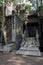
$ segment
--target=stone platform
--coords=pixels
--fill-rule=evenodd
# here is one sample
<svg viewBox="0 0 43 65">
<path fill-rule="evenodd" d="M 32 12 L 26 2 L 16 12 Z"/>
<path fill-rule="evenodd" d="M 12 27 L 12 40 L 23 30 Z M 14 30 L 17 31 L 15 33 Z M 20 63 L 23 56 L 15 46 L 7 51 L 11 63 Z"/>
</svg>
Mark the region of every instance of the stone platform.
<svg viewBox="0 0 43 65">
<path fill-rule="evenodd" d="M 11 51 L 14 47 L 14 44 L 8 44 L 6 45 L 5 45 L 1 47 L 0 46 L 0 51 L 3 52 L 7 52 L 7 53 Z"/>
<path fill-rule="evenodd" d="M 31 48 L 22 47 L 15 53 L 17 54 L 21 54 L 30 55 L 37 56 L 41 56 L 40 50 L 37 48 L 33 48 L 35 47 Z"/>
<path fill-rule="evenodd" d="M 23 45 L 21 47 L 16 53 L 17 54 L 21 54 L 30 55 L 37 56 L 41 56 L 40 50 L 39 50 L 38 46 L 35 45 L 35 41 L 34 38 L 30 38 L 29 40 L 29 38 L 25 41 L 27 42 L 23 44 L 23 42 L 22 43 Z M 33 44 L 33 42 L 34 42 L 34 43 Z"/>
</svg>

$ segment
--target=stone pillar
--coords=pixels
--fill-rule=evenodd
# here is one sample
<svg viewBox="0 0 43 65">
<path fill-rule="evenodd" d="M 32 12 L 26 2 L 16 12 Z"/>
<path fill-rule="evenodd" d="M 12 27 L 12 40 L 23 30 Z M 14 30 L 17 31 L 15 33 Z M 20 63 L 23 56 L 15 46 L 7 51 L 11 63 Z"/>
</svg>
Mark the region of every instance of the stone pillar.
<svg viewBox="0 0 43 65">
<path fill-rule="evenodd" d="M 16 34 L 16 18 L 17 17 L 13 16 L 12 27 L 12 42 L 15 42 Z"/>
<path fill-rule="evenodd" d="M 15 31 L 14 35 L 13 33 L 12 36 L 13 41 L 15 38 L 15 46 L 14 46 L 16 50 L 19 49 L 22 39 L 22 30 L 23 32 L 22 27 L 22 22 L 20 18 L 16 12 L 14 12 L 14 27 L 13 31 Z M 14 37 L 14 38 L 13 39 L 13 37 Z"/>
</svg>

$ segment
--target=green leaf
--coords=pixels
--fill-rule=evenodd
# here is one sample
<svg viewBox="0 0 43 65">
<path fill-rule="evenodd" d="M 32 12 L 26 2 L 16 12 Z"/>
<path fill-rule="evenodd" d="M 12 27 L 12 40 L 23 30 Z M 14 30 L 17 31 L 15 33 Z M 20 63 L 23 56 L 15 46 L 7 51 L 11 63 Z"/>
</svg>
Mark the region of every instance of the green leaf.
<svg viewBox="0 0 43 65">
<path fill-rule="evenodd" d="M 39 10 L 43 10 L 43 5 L 42 5 L 38 7 Z"/>
<path fill-rule="evenodd" d="M 31 6 L 27 4 L 25 7 L 25 10 L 31 10 Z"/>
</svg>

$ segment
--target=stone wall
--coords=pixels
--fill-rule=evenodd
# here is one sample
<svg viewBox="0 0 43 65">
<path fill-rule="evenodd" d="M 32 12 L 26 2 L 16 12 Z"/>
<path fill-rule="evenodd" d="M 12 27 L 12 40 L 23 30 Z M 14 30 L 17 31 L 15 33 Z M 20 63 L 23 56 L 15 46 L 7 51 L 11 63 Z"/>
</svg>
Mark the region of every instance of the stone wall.
<svg viewBox="0 0 43 65">
<path fill-rule="evenodd" d="M 7 18 L 6 16 L 6 22 L 5 22 L 7 34 L 8 45 L 9 44 L 12 42 L 12 16 L 8 16 Z"/>
<path fill-rule="evenodd" d="M 15 28 L 13 30 L 15 29 L 15 32 L 16 32 L 16 36 L 15 36 L 15 46 L 14 47 L 15 47 L 15 49 L 19 49 L 22 40 L 22 33 L 23 33 L 23 23 L 22 21 L 18 15 L 15 11 L 13 13 L 14 15 L 13 15 L 15 20 L 14 20 Z M 17 31 L 18 30 L 18 31 Z M 20 30 L 20 31 L 19 30 Z M 19 31 L 19 32 L 18 31 Z"/>
</svg>

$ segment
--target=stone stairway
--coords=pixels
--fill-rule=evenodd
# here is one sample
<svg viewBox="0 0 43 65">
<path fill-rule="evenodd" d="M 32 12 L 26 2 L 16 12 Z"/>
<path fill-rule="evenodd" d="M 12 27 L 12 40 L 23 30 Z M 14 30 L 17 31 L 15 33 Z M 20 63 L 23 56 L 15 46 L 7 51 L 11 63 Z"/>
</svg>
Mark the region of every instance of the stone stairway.
<svg viewBox="0 0 43 65">
<path fill-rule="evenodd" d="M 18 51 L 16 51 L 16 54 L 21 54 L 30 55 L 37 56 L 41 56 L 40 50 L 39 49 L 35 44 L 35 39 L 33 38 L 28 38 L 26 42 L 27 43 L 22 42 L 22 45 Z"/>
<path fill-rule="evenodd" d="M 2 46 L 0 44 L 0 51 L 3 52 L 7 52 L 7 53 L 13 50 L 14 46 L 14 44 L 12 43 L 10 44 L 9 44 Z"/>
</svg>

